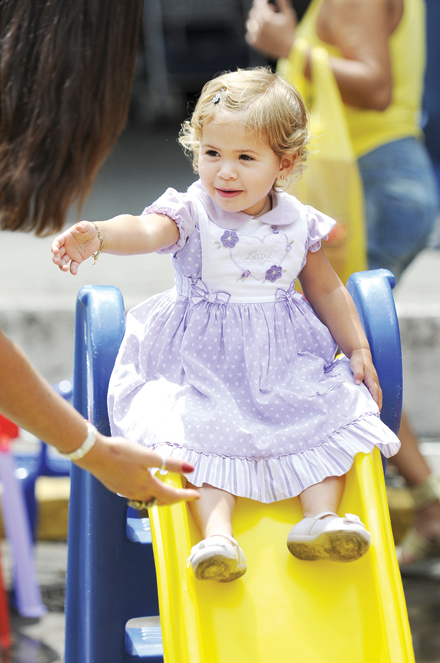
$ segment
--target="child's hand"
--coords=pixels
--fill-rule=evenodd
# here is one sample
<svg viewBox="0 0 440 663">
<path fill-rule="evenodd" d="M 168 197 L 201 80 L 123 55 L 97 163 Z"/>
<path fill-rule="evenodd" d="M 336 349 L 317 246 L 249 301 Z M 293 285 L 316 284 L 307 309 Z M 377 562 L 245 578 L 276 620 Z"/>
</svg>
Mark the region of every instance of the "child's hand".
<svg viewBox="0 0 440 663">
<path fill-rule="evenodd" d="M 353 373 L 354 381 L 358 385 L 364 382 L 378 406 L 380 411 L 382 407 L 382 392 L 375 367 L 374 367 L 370 351 L 367 349 L 359 349 L 352 352 L 350 360 L 350 367 Z"/>
<path fill-rule="evenodd" d="M 51 260 L 63 271 L 68 273 L 70 264 L 70 271 L 72 275 L 76 275 L 80 264 L 100 249 L 100 240 L 96 229 L 94 225 L 86 220 L 76 224 L 60 235 L 53 242 L 51 248 L 53 256 Z"/>
</svg>

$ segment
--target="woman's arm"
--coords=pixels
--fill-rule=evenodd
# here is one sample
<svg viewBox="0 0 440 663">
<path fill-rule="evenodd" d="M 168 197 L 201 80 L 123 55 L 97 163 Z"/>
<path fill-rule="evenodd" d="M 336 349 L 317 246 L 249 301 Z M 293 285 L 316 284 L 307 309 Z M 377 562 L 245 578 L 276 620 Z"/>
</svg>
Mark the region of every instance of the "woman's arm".
<svg viewBox="0 0 440 663">
<path fill-rule="evenodd" d="M 61 453 L 71 453 L 81 446 L 87 435 L 87 426 L 84 418 L 50 387 L 17 346 L 3 334 L 0 328 L 0 411 L 7 417 L 57 449 Z M 159 504 L 169 504 L 182 500 L 191 500 L 199 498 L 195 490 L 176 490 L 164 484 L 152 476 L 148 468 L 161 466 L 162 460 L 157 454 L 136 443 L 120 438 L 110 438 L 98 433 L 95 445 L 81 460 L 76 461 L 77 465 L 91 472 L 109 489 L 134 500 L 147 501 L 153 496 L 157 497 Z M 176 472 L 191 472 L 192 468 L 178 459 L 169 459 L 166 466 L 168 470 Z"/>
<path fill-rule="evenodd" d="M 398 25 L 403 11 L 403 0 L 324 0 L 317 22 L 317 33 L 321 40 L 340 49 L 343 58 L 329 58 L 344 102 L 364 109 L 384 110 L 391 101 L 393 84 L 388 40 L 390 35 Z M 296 27 L 292 7 L 286 6 L 287 0 L 278 3 L 278 12 L 273 11 L 267 0 L 254 0 L 247 24 L 247 41 L 251 46 L 275 58 L 287 58 L 294 43 Z M 310 76 L 310 58 L 305 73 Z"/>
<path fill-rule="evenodd" d="M 331 58 L 330 62 L 344 102 L 367 109 L 384 110 L 391 103 L 393 85 L 389 44 L 389 38 L 400 20 L 404 8 L 401 0 L 394 1 L 384 0 L 325 0 L 317 21 L 317 33 L 321 40 L 340 49 L 342 58 Z"/>
<path fill-rule="evenodd" d="M 350 366 L 353 372 L 355 384 L 359 384 L 364 381 L 380 409 L 382 405 L 382 395 L 376 371 L 374 367 L 368 342 L 364 332 L 353 300 L 328 261 L 322 248 L 315 252 L 307 252 L 307 262 L 301 273 L 299 278 L 305 297 L 311 305 L 319 319 L 327 326 L 340 349 L 350 360 Z"/>
<path fill-rule="evenodd" d="M 132 255 L 153 252 L 171 246 L 179 240 L 179 231 L 175 221 L 163 214 L 154 214 L 138 216 L 123 214 L 106 221 L 97 221 L 103 240 L 103 252 L 120 255 Z M 76 224 L 57 237 L 52 244 L 53 262 L 63 271 L 70 271 L 74 276 L 77 272 L 79 265 L 85 260 L 101 249 L 101 242 L 95 224 L 87 221 Z"/>
</svg>

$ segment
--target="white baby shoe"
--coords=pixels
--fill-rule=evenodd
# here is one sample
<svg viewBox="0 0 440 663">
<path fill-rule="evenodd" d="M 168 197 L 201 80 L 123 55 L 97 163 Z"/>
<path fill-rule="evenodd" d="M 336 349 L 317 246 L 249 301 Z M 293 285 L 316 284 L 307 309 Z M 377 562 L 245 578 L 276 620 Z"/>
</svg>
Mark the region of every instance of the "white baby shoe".
<svg viewBox="0 0 440 663">
<path fill-rule="evenodd" d="M 317 560 L 325 560 L 341 562 L 348 562 L 357 560 L 367 552 L 370 546 L 371 536 L 357 515 L 347 514 L 342 518 L 331 512 L 324 512 L 312 518 L 305 518 L 292 528 L 287 539 L 287 546 L 291 554 L 299 559 L 312 561 Z"/>
<path fill-rule="evenodd" d="M 197 579 L 202 580 L 214 580 L 220 582 L 230 582 L 244 575 L 247 569 L 245 555 L 234 538 L 224 534 L 212 534 L 192 548 L 191 553 L 188 559 L 188 567 L 191 567 Z M 224 544 L 220 544 L 216 541 L 209 541 L 213 537 L 217 537 L 220 536 L 227 540 Z"/>
</svg>

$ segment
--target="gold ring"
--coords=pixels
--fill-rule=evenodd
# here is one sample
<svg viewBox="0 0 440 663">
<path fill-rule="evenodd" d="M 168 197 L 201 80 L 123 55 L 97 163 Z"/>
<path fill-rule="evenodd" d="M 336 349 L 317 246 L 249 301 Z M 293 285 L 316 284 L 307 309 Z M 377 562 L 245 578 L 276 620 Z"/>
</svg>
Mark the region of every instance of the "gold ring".
<svg viewBox="0 0 440 663">
<path fill-rule="evenodd" d="M 157 498 L 153 497 L 151 499 L 146 502 L 143 501 L 131 500 L 128 501 L 128 506 L 137 510 L 147 510 L 157 505 L 158 501 Z"/>
<path fill-rule="evenodd" d="M 259 25 L 257 21 L 253 19 L 247 21 L 246 26 L 248 32 L 251 33 L 257 33 L 259 30 Z"/>
</svg>

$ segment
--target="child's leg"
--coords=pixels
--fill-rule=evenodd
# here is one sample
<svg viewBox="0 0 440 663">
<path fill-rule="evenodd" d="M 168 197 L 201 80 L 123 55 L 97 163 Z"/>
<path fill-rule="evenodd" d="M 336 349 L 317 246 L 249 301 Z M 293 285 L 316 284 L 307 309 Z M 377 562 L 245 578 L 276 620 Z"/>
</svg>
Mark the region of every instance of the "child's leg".
<svg viewBox="0 0 440 663">
<path fill-rule="evenodd" d="M 304 516 L 308 518 L 314 517 L 323 512 L 331 512 L 336 513 L 342 500 L 345 484 L 345 475 L 341 477 L 332 476 L 326 478 L 323 482 L 314 485 L 304 491 L 299 497 Z"/>
<path fill-rule="evenodd" d="M 347 513 L 345 518 L 340 518 L 337 513 L 342 497 L 345 485 L 345 476 L 339 477 L 327 477 L 324 481 L 305 490 L 299 497 L 304 515 L 303 520 L 292 528 L 288 536 L 287 543 L 290 552 L 299 559 L 312 561 L 323 560 L 347 562 L 356 560 L 366 553 L 370 544 L 371 536 L 357 517 Z"/>
<path fill-rule="evenodd" d="M 233 537 L 232 526 L 232 517 L 236 502 L 236 497 L 224 491 L 205 484 L 203 487 L 198 489 L 188 482 L 187 487 L 197 489 L 200 495 L 200 499 L 196 500 L 197 504 L 193 503 L 189 504 L 190 511 L 199 530 L 204 538 L 217 534 L 226 534 Z"/>
<path fill-rule="evenodd" d="M 242 576 L 246 571 L 246 561 L 243 553 L 233 537 L 232 526 L 232 517 L 236 502 L 236 497 L 224 491 L 205 484 L 202 488 L 198 488 L 200 498 L 196 504 L 189 505 L 190 510 L 196 524 L 203 537 L 202 541 L 194 547 L 188 560 L 197 578 L 201 580 L 210 579 L 222 582 L 229 582 Z M 188 487 L 194 487 L 188 481 Z"/>
</svg>

